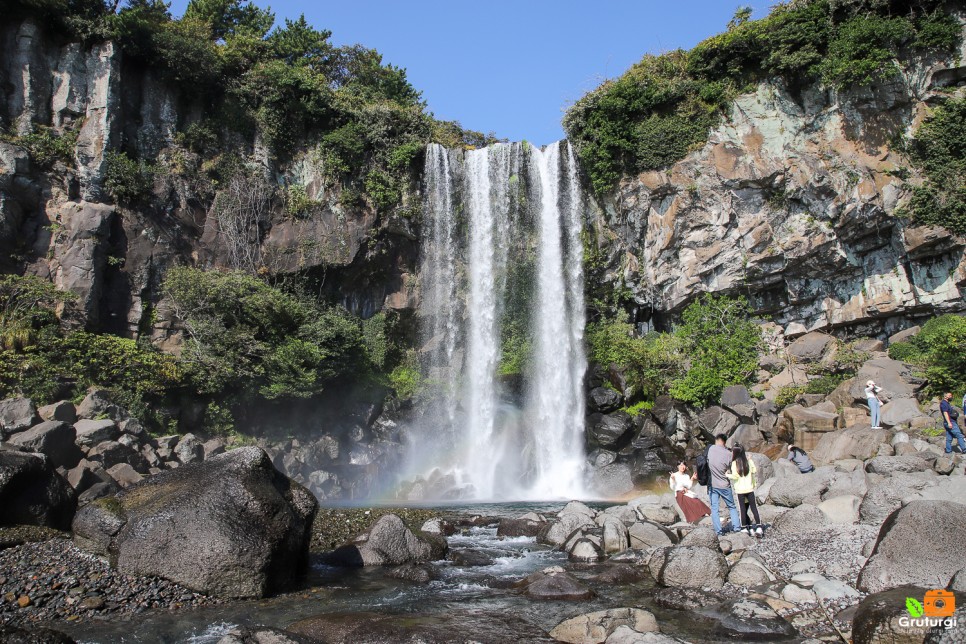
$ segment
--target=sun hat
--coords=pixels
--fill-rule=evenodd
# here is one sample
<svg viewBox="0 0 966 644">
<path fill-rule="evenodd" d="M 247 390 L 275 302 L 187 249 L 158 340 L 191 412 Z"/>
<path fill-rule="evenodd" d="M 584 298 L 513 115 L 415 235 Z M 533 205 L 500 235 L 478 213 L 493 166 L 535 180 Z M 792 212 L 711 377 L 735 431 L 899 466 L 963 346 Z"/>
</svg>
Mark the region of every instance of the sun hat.
<svg viewBox="0 0 966 644">
<path fill-rule="evenodd" d="M 875 384 L 873 380 L 869 380 L 868 382 L 867 380 L 867 386 L 874 386 Z"/>
</svg>

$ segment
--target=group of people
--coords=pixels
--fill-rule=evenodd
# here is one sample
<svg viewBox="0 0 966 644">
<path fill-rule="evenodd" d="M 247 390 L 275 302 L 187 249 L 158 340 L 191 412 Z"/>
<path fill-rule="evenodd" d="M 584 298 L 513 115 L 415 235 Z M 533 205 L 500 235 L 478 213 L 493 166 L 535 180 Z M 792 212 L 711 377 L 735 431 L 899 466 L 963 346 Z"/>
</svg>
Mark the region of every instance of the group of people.
<svg viewBox="0 0 966 644">
<path fill-rule="evenodd" d="M 676 472 L 672 472 L 669 479 L 669 486 L 675 494 L 676 501 L 686 521 L 693 523 L 710 514 L 713 528 L 718 535 L 724 534 L 720 516 L 720 505 L 723 500 L 729 512 L 732 530 L 744 532 L 761 538 L 764 533 L 755 494 L 758 485 L 757 470 L 754 462 L 739 443 L 729 449 L 726 445 L 727 437 L 723 434 L 718 434 L 713 445 L 706 450 L 701 461 L 689 476 L 687 463 L 683 461 L 678 464 Z M 806 453 L 795 445 L 790 445 L 788 459 L 797 466 L 802 473 L 814 472 L 814 467 Z M 710 508 L 691 490 L 695 480 L 709 488 Z"/>
<path fill-rule="evenodd" d="M 953 396 L 952 392 L 946 392 L 940 404 L 940 414 L 946 435 L 945 454 L 953 453 L 953 441 L 956 441 L 960 453 L 966 454 L 966 440 L 962 431 L 958 425 L 959 412 L 952 404 Z M 882 402 L 878 395 L 881 389 L 873 380 L 868 380 L 865 391 L 872 419 L 872 429 L 880 429 L 880 410 Z M 966 395 L 962 401 L 962 408 L 966 410 Z"/>
</svg>

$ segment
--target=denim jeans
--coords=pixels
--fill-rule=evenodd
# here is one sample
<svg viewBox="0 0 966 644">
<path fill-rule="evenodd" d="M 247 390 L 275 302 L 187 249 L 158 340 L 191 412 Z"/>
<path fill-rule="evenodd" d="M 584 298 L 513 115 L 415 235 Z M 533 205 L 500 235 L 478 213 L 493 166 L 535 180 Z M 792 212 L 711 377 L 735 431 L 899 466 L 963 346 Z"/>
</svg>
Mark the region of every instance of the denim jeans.
<svg viewBox="0 0 966 644">
<path fill-rule="evenodd" d="M 966 441 L 964 441 L 964 436 L 957 423 L 953 422 L 952 426 L 946 428 L 946 438 L 945 453 L 952 453 L 952 442 L 954 437 L 956 438 L 961 452 L 966 453 Z"/>
<path fill-rule="evenodd" d="M 711 514 L 713 527 L 716 533 L 721 533 L 721 527 L 719 511 L 720 507 L 720 499 L 724 499 L 726 505 L 729 510 L 732 530 L 737 530 L 741 524 L 731 488 L 719 488 L 711 487 L 709 494 L 711 505 Z"/>
<path fill-rule="evenodd" d="M 878 399 L 874 398 L 869 398 L 867 399 L 871 414 L 871 423 L 872 427 L 878 427 L 880 424 L 880 403 Z"/>
</svg>

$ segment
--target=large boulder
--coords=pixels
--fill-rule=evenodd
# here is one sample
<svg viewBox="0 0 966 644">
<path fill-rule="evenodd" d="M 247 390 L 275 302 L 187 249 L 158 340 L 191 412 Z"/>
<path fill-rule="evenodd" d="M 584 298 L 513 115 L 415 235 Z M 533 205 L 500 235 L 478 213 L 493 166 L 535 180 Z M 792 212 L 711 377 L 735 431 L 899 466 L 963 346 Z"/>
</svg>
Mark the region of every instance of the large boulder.
<svg viewBox="0 0 966 644">
<path fill-rule="evenodd" d="M 75 438 L 74 428 L 64 422 L 56 421 L 47 421 L 34 426 L 27 430 L 14 435 L 9 442 L 24 451 L 44 453 L 55 467 L 73 467 L 80 459 L 81 454 L 74 442 Z"/>
<path fill-rule="evenodd" d="M 38 413 L 43 420 L 48 421 L 59 421 L 71 424 L 77 422 L 76 407 L 69 401 L 60 401 L 39 408 Z"/>
<path fill-rule="evenodd" d="M 888 442 L 888 431 L 883 429 L 873 429 L 867 425 L 862 425 L 826 433 L 822 436 L 810 455 L 814 462 L 821 463 L 831 463 L 838 460 L 851 459 L 866 460 L 875 456 L 880 444 Z"/>
<path fill-rule="evenodd" d="M 48 526 L 59 529 L 69 529 L 76 507 L 76 497 L 71 487 L 56 471 L 47 457 L 41 454 L 0 450 L 0 525 L 16 525 L 20 524 Z"/>
<path fill-rule="evenodd" d="M 896 510 L 901 507 L 903 500 L 911 498 L 919 493 L 937 485 L 939 477 L 930 471 L 917 473 L 899 474 L 893 476 L 871 484 L 860 506 L 860 523 L 874 525 L 880 525 Z"/>
<path fill-rule="evenodd" d="M 591 429 L 591 434 L 594 440 L 600 445 L 604 447 L 609 447 L 617 444 L 629 433 L 633 426 L 633 422 L 630 416 L 625 412 L 617 412 L 601 416 L 599 420 Z"/>
<path fill-rule="evenodd" d="M 245 446 L 208 460 L 161 473 L 119 493 L 116 497 L 102 499 L 80 509 L 74 521 L 75 542 L 81 547 L 110 557 L 112 565 L 124 574 L 161 576 L 196 591 L 223 597 L 259 597 L 291 588 L 306 567 L 311 528 L 318 503 L 308 491 L 276 470 L 263 449 Z"/>
<path fill-rule="evenodd" d="M 619 409 L 623 401 L 623 397 L 620 393 L 609 387 L 597 387 L 590 390 L 587 400 L 589 407 L 593 410 L 605 414 Z"/>
<path fill-rule="evenodd" d="M 773 523 L 773 528 L 777 531 L 788 534 L 796 534 L 816 531 L 826 527 L 830 522 L 826 514 L 813 505 L 801 505 L 778 516 Z"/>
<path fill-rule="evenodd" d="M 635 489 L 634 479 L 630 463 L 614 463 L 594 470 L 591 482 L 592 488 L 600 496 L 606 498 L 619 498 L 623 497 Z"/>
<path fill-rule="evenodd" d="M 889 402 L 882 406 L 880 420 L 882 425 L 887 427 L 908 426 L 914 419 L 921 418 L 926 418 L 928 421 L 928 416 L 919 409 L 918 401 L 914 398 L 897 398 Z"/>
<path fill-rule="evenodd" d="M 885 357 L 871 359 L 863 364 L 856 376 L 849 392 L 854 402 L 862 404 L 866 403 L 865 385 L 868 380 L 874 380 L 878 386 L 882 388 L 881 397 L 889 401 L 901 398 L 914 398 L 916 394 L 921 388 L 924 382 L 922 378 L 913 373 L 913 366 Z"/>
<path fill-rule="evenodd" d="M 40 420 L 33 402 L 29 398 L 18 397 L 0 401 L 0 430 L 7 435 L 25 430 L 35 424 Z"/>
<path fill-rule="evenodd" d="M 942 639 L 929 637 L 931 633 L 942 629 L 932 627 L 927 620 L 911 619 L 907 605 L 908 597 L 923 603 L 926 592 L 931 589 L 908 585 L 870 594 L 857 606 L 852 624 L 853 644 L 920 644 L 924 642 L 961 642 L 961 638 Z M 966 596 L 956 593 L 957 604 L 962 605 L 966 600 Z M 956 635 L 962 626 L 946 631 L 950 635 Z"/>
<path fill-rule="evenodd" d="M 791 405 L 783 411 L 783 421 L 794 437 L 794 443 L 804 450 L 809 451 L 814 449 L 824 435 L 837 429 L 839 415 L 832 412 L 823 411 L 813 408 L 806 408 L 799 405 Z"/>
<path fill-rule="evenodd" d="M 961 504 L 944 501 L 913 501 L 891 514 L 882 525 L 873 551 L 858 577 L 857 587 L 862 591 L 873 593 L 906 584 L 912 584 L 928 588 L 945 588 L 956 573 L 964 567 L 962 537 L 966 532 L 966 515 Z"/>
<path fill-rule="evenodd" d="M 727 561 L 720 551 L 710 548 L 699 546 L 679 546 L 669 550 L 658 574 L 658 582 L 665 586 L 688 588 L 721 588 L 725 583 L 729 570 Z"/>
<path fill-rule="evenodd" d="M 661 547 L 673 545 L 677 542 L 677 538 L 673 532 L 655 523 L 645 521 L 632 524 L 628 529 L 630 544 L 630 548 L 645 549 L 653 547 Z"/>
<path fill-rule="evenodd" d="M 563 621 L 550 631 L 551 637 L 558 641 L 573 644 L 599 644 L 604 642 L 618 627 L 625 626 L 638 633 L 659 632 L 657 621 L 653 614 L 648 611 L 636 608 L 614 608 L 585 614 Z"/>
<path fill-rule="evenodd" d="M 593 591 L 561 568 L 555 566 L 533 573 L 516 585 L 529 599 L 544 600 L 556 600 L 577 601 L 589 599 L 594 596 Z"/>
<path fill-rule="evenodd" d="M 826 516 L 831 523 L 844 524 L 853 524 L 859 522 L 859 511 L 861 500 L 859 497 L 851 495 L 844 495 L 830 498 L 824 501 L 817 506 Z"/>
<path fill-rule="evenodd" d="M 742 385 L 728 386 L 723 390 L 721 398 L 721 406 L 725 408 L 737 416 L 744 423 L 753 423 L 756 412 L 756 402 L 751 397 L 747 388 Z"/>
<path fill-rule="evenodd" d="M 443 559 L 447 550 L 446 540 L 442 536 L 423 533 L 418 535 L 411 531 L 396 514 L 388 514 L 381 517 L 365 532 L 356 537 L 351 543 L 345 545 L 326 555 L 325 562 L 333 565 L 354 566 L 399 565 L 409 563 L 421 563 Z"/>
<path fill-rule="evenodd" d="M 190 433 L 181 437 L 173 451 L 175 456 L 180 463 L 187 464 L 197 462 L 204 459 L 204 451 L 203 444 L 197 437 Z"/>
<path fill-rule="evenodd" d="M 769 502 L 776 505 L 794 508 L 809 500 L 820 501 L 821 495 L 829 487 L 829 478 L 817 471 L 806 474 L 791 474 L 777 479 L 768 492 L 768 498 Z"/>
<path fill-rule="evenodd" d="M 702 411 L 697 418 L 698 423 L 706 435 L 713 437 L 720 434 L 729 435 L 738 425 L 740 421 L 737 415 L 719 406 L 711 406 Z"/>
<path fill-rule="evenodd" d="M 921 472 L 931 470 L 930 464 L 925 460 L 917 455 L 908 454 L 903 456 L 877 456 L 866 463 L 866 471 L 870 473 L 886 475 L 890 475 L 901 473 Z"/>
<path fill-rule="evenodd" d="M 830 347 L 834 346 L 835 340 L 832 336 L 817 331 L 813 331 L 798 338 L 794 341 L 786 348 L 786 352 L 795 358 L 798 363 L 810 363 L 820 361 Z"/>
<path fill-rule="evenodd" d="M 74 426 L 77 444 L 86 447 L 91 447 L 107 441 L 113 441 L 120 437 L 121 432 L 114 421 L 106 419 L 100 420 L 83 419 L 76 422 Z"/>
</svg>

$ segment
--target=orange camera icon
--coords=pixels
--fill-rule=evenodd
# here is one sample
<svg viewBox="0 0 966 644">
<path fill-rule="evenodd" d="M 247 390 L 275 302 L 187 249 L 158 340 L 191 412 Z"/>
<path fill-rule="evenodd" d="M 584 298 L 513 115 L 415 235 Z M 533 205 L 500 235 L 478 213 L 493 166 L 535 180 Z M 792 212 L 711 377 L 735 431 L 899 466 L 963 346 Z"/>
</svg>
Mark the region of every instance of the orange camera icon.
<svg viewBox="0 0 966 644">
<path fill-rule="evenodd" d="M 939 618 L 951 617 L 955 614 L 956 602 L 955 596 L 952 592 L 944 590 L 930 590 L 925 593 L 923 604 L 923 616 Z"/>
</svg>

